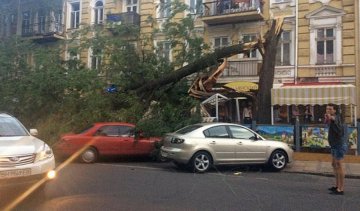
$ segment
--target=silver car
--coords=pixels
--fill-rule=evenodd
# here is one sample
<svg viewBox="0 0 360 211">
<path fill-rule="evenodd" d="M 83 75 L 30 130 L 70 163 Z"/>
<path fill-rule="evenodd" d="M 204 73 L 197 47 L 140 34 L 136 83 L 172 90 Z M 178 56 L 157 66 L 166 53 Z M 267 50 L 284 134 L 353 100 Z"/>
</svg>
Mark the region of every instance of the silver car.
<svg viewBox="0 0 360 211">
<path fill-rule="evenodd" d="M 29 133 L 26 128 L 14 117 L 5 113 L 0 113 L 0 190 L 9 186 L 35 183 L 42 180 L 43 178 L 52 179 L 55 177 L 55 159 L 51 148 L 46 143 L 35 137 L 37 134 L 37 129 L 31 129 Z"/>
<path fill-rule="evenodd" d="M 161 155 L 173 161 L 177 166 L 182 167 L 188 166 L 196 172 L 205 172 L 214 165 L 239 164 L 267 164 L 275 170 L 279 171 L 286 167 L 287 163 L 292 162 L 293 150 L 285 143 L 277 141 L 266 140 L 255 132 L 241 125 L 226 123 L 202 123 L 188 126 L 177 131 L 166 135 L 163 140 L 163 145 L 161 149 Z"/>
</svg>

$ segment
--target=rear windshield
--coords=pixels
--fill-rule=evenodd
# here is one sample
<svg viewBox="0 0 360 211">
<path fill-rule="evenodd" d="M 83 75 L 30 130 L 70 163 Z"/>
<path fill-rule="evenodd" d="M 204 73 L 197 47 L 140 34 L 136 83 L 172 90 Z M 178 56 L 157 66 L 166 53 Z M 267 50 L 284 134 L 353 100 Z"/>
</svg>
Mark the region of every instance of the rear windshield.
<svg viewBox="0 0 360 211">
<path fill-rule="evenodd" d="M 3 117 L 1 118 L 0 119 L 0 137 L 9 136 L 28 136 L 28 134 L 26 130 L 15 118 L 9 117 Z"/>
<path fill-rule="evenodd" d="M 187 126 L 181 129 L 180 129 L 174 133 L 182 134 L 186 134 L 191 132 L 203 126 L 201 125 L 189 125 L 191 126 Z"/>
</svg>

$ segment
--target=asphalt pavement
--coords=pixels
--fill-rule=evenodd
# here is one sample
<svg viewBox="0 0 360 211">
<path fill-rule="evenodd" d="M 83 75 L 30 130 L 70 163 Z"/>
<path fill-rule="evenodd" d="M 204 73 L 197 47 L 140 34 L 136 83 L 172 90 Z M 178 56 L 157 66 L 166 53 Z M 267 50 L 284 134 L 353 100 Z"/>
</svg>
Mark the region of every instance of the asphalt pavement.
<svg viewBox="0 0 360 211">
<path fill-rule="evenodd" d="M 286 167 L 283 171 L 288 172 L 301 173 L 318 175 L 329 176 L 333 176 L 333 170 L 331 164 L 331 155 L 322 153 L 312 153 L 294 152 L 294 161 Z M 360 179 L 360 156 L 352 155 L 346 155 L 344 159 L 345 173 L 346 178 L 356 178 Z"/>
</svg>

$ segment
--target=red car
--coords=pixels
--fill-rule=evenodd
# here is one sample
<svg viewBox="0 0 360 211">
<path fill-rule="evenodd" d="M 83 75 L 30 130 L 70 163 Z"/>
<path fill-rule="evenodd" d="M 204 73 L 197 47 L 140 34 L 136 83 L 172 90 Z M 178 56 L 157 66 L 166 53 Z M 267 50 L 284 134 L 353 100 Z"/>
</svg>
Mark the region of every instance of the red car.
<svg viewBox="0 0 360 211">
<path fill-rule="evenodd" d="M 117 122 L 107 122 L 105 123 L 95 123 L 89 128 L 78 134 L 67 134 L 63 136 L 60 141 L 56 143 L 53 147 L 55 154 L 61 157 L 67 157 L 77 152 L 80 153 L 79 158 L 86 163 L 95 163 L 100 156 L 152 156 L 160 147 L 160 142 L 161 138 L 143 138 L 140 133 L 135 134 L 135 125 L 127 123 Z"/>
</svg>

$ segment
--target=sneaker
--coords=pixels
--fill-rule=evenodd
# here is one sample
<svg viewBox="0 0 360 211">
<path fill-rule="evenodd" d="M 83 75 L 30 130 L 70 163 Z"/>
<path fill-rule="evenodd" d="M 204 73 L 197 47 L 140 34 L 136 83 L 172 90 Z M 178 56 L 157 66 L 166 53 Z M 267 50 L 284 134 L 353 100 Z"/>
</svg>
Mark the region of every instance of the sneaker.
<svg viewBox="0 0 360 211">
<path fill-rule="evenodd" d="M 344 195 L 344 191 L 340 191 L 336 190 L 332 192 L 329 194 L 338 195 Z"/>
<path fill-rule="evenodd" d="M 334 187 L 328 188 L 328 190 L 333 192 L 337 190 L 337 187 L 333 186 Z"/>
</svg>

